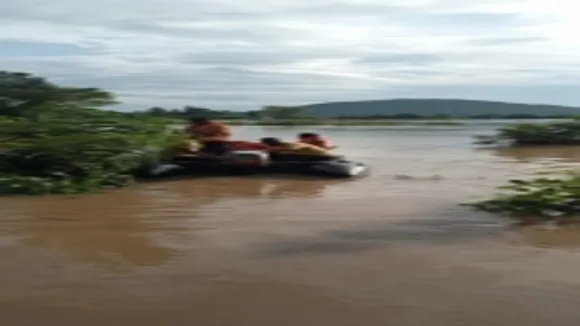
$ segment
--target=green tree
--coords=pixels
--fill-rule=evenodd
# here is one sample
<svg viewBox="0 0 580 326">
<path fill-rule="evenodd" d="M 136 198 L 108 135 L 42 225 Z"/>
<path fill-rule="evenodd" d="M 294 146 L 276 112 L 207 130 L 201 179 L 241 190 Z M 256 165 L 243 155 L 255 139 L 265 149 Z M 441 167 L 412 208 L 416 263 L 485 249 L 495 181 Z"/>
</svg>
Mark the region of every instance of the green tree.
<svg viewBox="0 0 580 326">
<path fill-rule="evenodd" d="M 247 119 L 258 120 L 256 119 L 261 119 L 263 116 L 263 112 L 261 111 L 248 111 L 243 113 L 246 113 L 244 114 Z"/>
<path fill-rule="evenodd" d="M 94 88 L 82 88 L 62 87 L 30 74 L 0 72 L 0 194 L 18 194 L 67 193 L 91 191 L 129 184 L 134 178 L 147 169 L 146 165 L 155 162 L 165 149 L 174 147 L 183 141 L 183 135 L 171 133 L 169 127 L 174 121 L 142 114 L 131 114 L 97 109 L 96 107 L 114 103 L 114 96 L 109 92 Z"/>
<path fill-rule="evenodd" d="M 262 109 L 262 115 L 269 118 L 278 120 L 291 119 L 301 118 L 303 113 L 302 108 L 298 107 L 271 106 L 267 106 Z"/>
<path fill-rule="evenodd" d="M 147 109 L 145 112 L 145 114 L 156 117 L 166 117 L 171 115 L 171 112 L 161 107 L 154 107 Z"/>
<path fill-rule="evenodd" d="M 208 118 L 212 118 L 216 117 L 217 114 L 218 116 L 218 112 L 210 109 L 197 107 L 189 106 L 185 106 L 183 109 L 183 113 L 185 117 L 192 118 L 200 117 Z"/>
<path fill-rule="evenodd" d="M 112 94 L 106 91 L 95 88 L 85 88 L 63 87 L 54 84 L 41 77 L 36 76 L 26 73 L 16 72 L 0 71 L 0 115 L 26 118 L 36 120 L 46 114 L 83 107 L 86 108 L 92 108 L 101 107 L 117 103 Z"/>
</svg>

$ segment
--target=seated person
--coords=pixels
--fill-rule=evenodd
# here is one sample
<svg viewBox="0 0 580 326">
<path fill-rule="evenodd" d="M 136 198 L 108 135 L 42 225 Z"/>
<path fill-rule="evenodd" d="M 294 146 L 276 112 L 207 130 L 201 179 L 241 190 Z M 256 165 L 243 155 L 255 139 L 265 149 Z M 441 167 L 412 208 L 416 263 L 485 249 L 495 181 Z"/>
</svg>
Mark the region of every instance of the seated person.
<svg viewBox="0 0 580 326">
<path fill-rule="evenodd" d="M 196 139 L 202 142 L 207 141 L 219 141 L 228 140 L 231 136 L 231 131 L 229 126 L 225 124 L 214 121 L 204 118 L 192 118 L 188 121 L 190 122 L 185 131 L 190 134 L 191 138 Z"/>
<path fill-rule="evenodd" d="M 326 149 L 332 149 L 337 148 L 326 138 L 321 136 L 321 135 L 314 133 L 300 133 L 298 136 L 298 142 L 317 146 Z"/>
<path fill-rule="evenodd" d="M 195 118 L 191 119 L 186 131 L 191 135 L 191 138 L 201 143 L 201 147 L 200 152 L 205 154 L 222 155 L 226 153 L 230 150 L 229 147 L 228 142 L 231 135 L 230 127 L 224 124 L 204 118 Z"/>
<path fill-rule="evenodd" d="M 292 154 L 313 156 L 326 157 L 335 157 L 329 151 L 323 148 L 313 145 L 300 142 L 284 142 L 277 138 L 262 138 L 261 141 L 263 144 L 267 145 L 272 148 L 274 152 Z"/>
<path fill-rule="evenodd" d="M 233 140 L 228 142 L 230 150 L 245 151 L 269 151 L 273 149 L 272 147 L 260 142 L 244 141 L 235 141 Z"/>
</svg>

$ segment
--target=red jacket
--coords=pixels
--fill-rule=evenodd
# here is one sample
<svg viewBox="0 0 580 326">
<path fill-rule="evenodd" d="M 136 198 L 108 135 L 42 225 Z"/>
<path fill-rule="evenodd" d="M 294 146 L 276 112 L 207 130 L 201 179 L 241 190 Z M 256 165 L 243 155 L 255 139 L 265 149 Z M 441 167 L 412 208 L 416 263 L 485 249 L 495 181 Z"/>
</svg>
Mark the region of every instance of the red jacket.
<svg viewBox="0 0 580 326">
<path fill-rule="evenodd" d="M 232 140 L 227 142 L 232 150 L 249 150 L 268 151 L 273 149 L 269 146 L 259 142 L 243 141 L 236 141 Z"/>
</svg>

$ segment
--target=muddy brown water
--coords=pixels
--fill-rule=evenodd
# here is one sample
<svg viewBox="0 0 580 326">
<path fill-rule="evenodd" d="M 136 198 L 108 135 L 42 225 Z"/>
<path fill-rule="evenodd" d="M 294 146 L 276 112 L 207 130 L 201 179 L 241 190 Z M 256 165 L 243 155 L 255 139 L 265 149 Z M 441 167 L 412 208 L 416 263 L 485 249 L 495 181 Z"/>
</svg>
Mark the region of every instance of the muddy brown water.
<svg viewBox="0 0 580 326">
<path fill-rule="evenodd" d="M 368 178 L 349 181 L 265 176 L 253 178 L 205 178 L 140 185 L 116 191 L 79 197 L 1 198 L 0 202 L 0 325 L 193 325 L 206 326 L 387 325 L 408 326 L 427 325 L 580 325 L 580 228 L 553 229 L 540 227 L 512 228 L 501 218 L 471 211 L 456 204 L 487 197 L 509 178 L 530 176 L 536 170 L 575 167 L 580 163 L 580 150 L 572 148 L 477 150 L 471 144 L 471 135 L 490 132 L 494 126 L 478 125 L 466 127 L 319 128 L 340 145 L 340 152 L 370 164 L 374 170 Z M 238 136 L 251 139 L 266 135 L 289 137 L 304 129 L 238 127 Z"/>
</svg>

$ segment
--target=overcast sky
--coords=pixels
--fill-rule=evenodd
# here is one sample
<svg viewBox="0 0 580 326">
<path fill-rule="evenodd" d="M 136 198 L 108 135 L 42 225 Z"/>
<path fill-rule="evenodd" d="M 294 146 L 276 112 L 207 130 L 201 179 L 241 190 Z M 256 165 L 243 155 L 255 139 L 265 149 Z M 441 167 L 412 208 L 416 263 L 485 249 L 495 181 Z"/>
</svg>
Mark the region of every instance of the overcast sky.
<svg viewBox="0 0 580 326">
<path fill-rule="evenodd" d="M 292 105 L 330 101 L 420 97 L 464 98 L 559 104 L 580 106 L 580 21 L 577 17 L 580 1 L 574 0 L 245 0 L 1 0 L 0 6 L 0 69 L 35 73 L 65 85 L 101 87 L 115 92 L 123 102 L 122 109 L 140 109 L 153 106 L 179 107 L 189 105 L 228 109 L 255 109 L 268 104 Z"/>
</svg>

